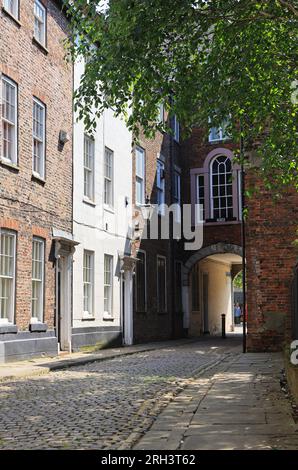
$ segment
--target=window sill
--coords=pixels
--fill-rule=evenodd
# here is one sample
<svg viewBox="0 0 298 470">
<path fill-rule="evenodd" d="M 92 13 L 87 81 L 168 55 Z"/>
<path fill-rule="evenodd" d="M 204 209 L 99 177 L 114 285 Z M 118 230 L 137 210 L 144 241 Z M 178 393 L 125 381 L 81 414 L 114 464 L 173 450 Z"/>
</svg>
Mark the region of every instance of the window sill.
<svg viewBox="0 0 298 470">
<path fill-rule="evenodd" d="M 211 145 L 215 144 L 219 144 L 221 143 L 223 144 L 231 141 L 233 139 L 229 138 L 223 138 L 225 139 L 209 140 L 208 138 L 208 143 Z"/>
<path fill-rule="evenodd" d="M 107 313 L 104 313 L 103 318 L 104 321 L 108 321 L 112 322 L 114 321 L 114 317 Z"/>
<path fill-rule="evenodd" d="M 17 172 L 19 172 L 20 169 L 18 165 L 2 157 L 0 157 L 0 162 L 2 165 L 7 167 L 8 168 L 15 170 Z"/>
<path fill-rule="evenodd" d="M 206 226 L 211 226 L 228 225 L 234 225 L 241 224 L 241 220 L 234 220 L 232 221 L 221 221 L 215 222 L 217 221 L 211 222 L 203 222 L 203 225 Z"/>
<path fill-rule="evenodd" d="M 104 205 L 104 209 L 107 213 L 108 212 L 112 214 L 115 214 L 114 208 L 110 206 L 106 205 Z"/>
<path fill-rule="evenodd" d="M 48 54 L 49 52 L 47 48 L 41 43 L 40 42 L 34 35 L 32 39 L 33 44 L 37 45 L 41 50 L 43 53 Z"/>
<path fill-rule="evenodd" d="M 32 332 L 46 332 L 47 330 L 47 324 L 39 321 L 35 322 L 33 322 L 29 324 L 29 331 Z"/>
<path fill-rule="evenodd" d="M 16 17 L 3 6 L 2 9 L 2 10 L 5 14 L 7 16 L 13 20 L 18 27 L 21 27 L 22 25 L 18 18 Z"/>
<path fill-rule="evenodd" d="M 95 321 L 95 317 L 96 316 L 92 315 L 89 316 L 86 315 L 82 317 L 81 320 L 82 321 Z"/>
<path fill-rule="evenodd" d="M 33 172 L 32 175 L 31 179 L 37 182 L 38 182 L 43 185 L 46 183 L 46 180 L 36 173 Z"/>
<path fill-rule="evenodd" d="M 0 322 L 0 334 L 8 334 L 12 333 L 15 334 L 19 331 L 18 330 L 17 326 L 11 323 L 2 321 L 4 322 Z"/>
<path fill-rule="evenodd" d="M 85 195 L 83 198 L 83 202 L 93 207 L 96 207 L 96 203 L 87 197 Z"/>
</svg>

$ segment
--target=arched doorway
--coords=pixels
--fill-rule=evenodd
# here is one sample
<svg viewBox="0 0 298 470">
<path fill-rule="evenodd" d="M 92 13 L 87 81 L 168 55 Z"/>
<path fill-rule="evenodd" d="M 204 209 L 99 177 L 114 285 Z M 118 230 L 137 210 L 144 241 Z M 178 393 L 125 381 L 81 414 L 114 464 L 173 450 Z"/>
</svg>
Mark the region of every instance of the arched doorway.
<svg viewBox="0 0 298 470">
<path fill-rule="evenodd" d="M 242 248 L 237 245 L 222 243 L 218 243 L 203 248 L 191 256 L 184 265 L 183 280 L 183 293 L 184 327 L 187 331 L 189 336 L 198 336 L 202 334 L 206 334 L 217 335 L 221 334 L 221 324 L 222 314 L 225 314 L 226 322 L 226 331 L 231 333 L 234 329 L 234 311 L 233 280 L 235 276 L 242 268 Z"/>
</svg>

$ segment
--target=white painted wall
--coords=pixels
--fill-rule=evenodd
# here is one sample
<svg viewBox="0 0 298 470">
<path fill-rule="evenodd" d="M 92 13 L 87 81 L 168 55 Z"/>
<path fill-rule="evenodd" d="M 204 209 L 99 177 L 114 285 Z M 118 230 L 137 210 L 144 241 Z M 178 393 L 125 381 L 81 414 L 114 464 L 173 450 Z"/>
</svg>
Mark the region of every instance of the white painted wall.
<svg viewBox="0 0 298 470">
<path fill-rule="evenodd" d="M 201 273 L 208 273 L 209 277 L 208 296 L 209 310 L 208 308 L 209 320 L 209 330 L 211 335 L 221 334 L 221 314 L 226 314 L 226 331 L 228 332 L 232 331 L 232 302 L 231 279 L 230 275 L 231 265 L 219 262 L 207 258 L 200 262 L 200 269 Z"/>
<path fill-rule="evenodd" d="M 208 288 L 208 306 L 209 330 L 211 335 L 221 335 L 221 314 L 226 314 L 226 332 L 231 332 L 233 323 L 232 318 L 232 294 L 231 279 L 230 275 L 231 267 L 231 263 L 218 262 L 208 258 L 206 258 L 200 262 L 200 307 L 201 307 L 200 311 L 191 311 L 189 331 L 190 336 L 198 336 L 202 333 L 203 325 L 203 281 L 202 283 L 203 273 L 207 273 L 209 277 Z M 190 290 L 190 297 L 191 295 L 191 288 Z"/>
<path fill-rule="evenodd" d="M 119 253 L 130 253 L 130 244 L 128 238 L 128 224 L 131 219 L 132 185 L 132 166 L 131 147 L 132 137 L 124 122 L 113 116 L 112 110 L 107 110 L 98 121 L 97 131 L 94 135 L 95 141 L 95 176 L 94 189 L 95 194 L 94 206 L 84 201 L 84 172 L 83 168 L 84 150 L 84 125 L 80 122 L 74 122 L 74 189 L 73 211 L 74 225 L 73 230 L 75 240 L 79 242 L 74 255 L 73 274 L 73 327 L 119 326 L 121 305 L 120 290 Z M 95 320 L 82 321 L 83 313 L 83 250 L 94 251 L 94 314 Z M 114 152 L 114 210 L 105 208 L 103 202 L 104 174 L 104 150 L 106 146 Z M 113 319 L 104 317 L 104 254 L 112 255 L 114 263 L 113 290 Z M 81 75 L 85 69 L 82 61 L 74 65 L 74 87 L 78 87 Z M 129 205 L 124 202 L 127 197 Z"/>
</svg>

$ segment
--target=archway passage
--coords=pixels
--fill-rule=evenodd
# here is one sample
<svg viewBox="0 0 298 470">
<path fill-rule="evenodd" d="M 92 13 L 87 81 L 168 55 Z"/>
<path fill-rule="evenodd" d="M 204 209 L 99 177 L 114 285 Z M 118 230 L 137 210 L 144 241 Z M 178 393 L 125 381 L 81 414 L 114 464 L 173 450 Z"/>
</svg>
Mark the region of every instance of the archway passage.
<svg viewBox="0 0 298 470">
<path fill-rule="evenodd" d="M 184 280 L 184 285 L 187 290 L 185 325 L 188 331 L 188 336 L 199 336 L 203 334 L 218 335 L 222 334 L 222 315 L 225 314 L 225 322 L 226 332 L 231 334 L 235 329 L 235 309 L 233 280 L 237 274 L 242 268 L 242 251 L 240 246 L 219 243 L 205 248 L 192 255 L 185 265 Z M 240 328 L 236 328 L 237 333 L 241 332 Z"/>
</svg>

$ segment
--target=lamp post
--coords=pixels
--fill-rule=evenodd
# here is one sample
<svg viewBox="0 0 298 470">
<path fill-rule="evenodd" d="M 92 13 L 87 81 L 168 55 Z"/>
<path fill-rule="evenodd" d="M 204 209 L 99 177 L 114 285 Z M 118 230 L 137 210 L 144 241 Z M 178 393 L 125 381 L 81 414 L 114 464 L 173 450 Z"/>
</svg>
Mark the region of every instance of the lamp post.
<svg viewBox="0 0 298 470">
<path fill-rule="evenodd" d="M 246 250 L 245 223 L 245 179 L 244 156 L 244 150 L 243 129 L 242 125 L 240 131 L 241 132 L 240 137 L 240 147 L 241 169 L 241 198 L 242 220 L 241 232 L 242 240 L 242 277 L 243 299 L 243 353 L 246 353 Z"/>
</svg>

